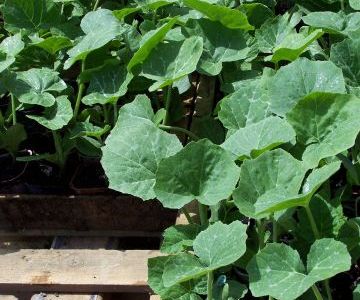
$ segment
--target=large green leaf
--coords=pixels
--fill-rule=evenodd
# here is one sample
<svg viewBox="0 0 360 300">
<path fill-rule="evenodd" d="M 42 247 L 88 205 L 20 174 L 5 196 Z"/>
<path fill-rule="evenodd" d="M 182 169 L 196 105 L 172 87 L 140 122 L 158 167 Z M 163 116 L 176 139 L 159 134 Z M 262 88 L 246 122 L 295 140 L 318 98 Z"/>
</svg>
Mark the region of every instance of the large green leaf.
<svg viewBox="0 0 360 300">
<path fill-rule="evenodd" d="M 350 36 L 358 36 L 360 23 L 360 12 L 352 13 L 347 15 L 342 12 L 337 13 L 331 12 L 313 12 L 303 17 L 303 21 L 307 24 L 313 27 L 317 28 L 321 28 L 329 33 L 336 34 L 340 34 Z"/>
<path fill-rule="evenodd" d="M 255 159 L 251 160 L 247 160 L 242 164 L 241 168 L 239 184 L 233 194 L 233 198 L 241 213 L 249 217 L 261 217 L 256 215 L 255 205 L 258 200 L 270 193 L 273 197 L 274 203 L 285 196 L 297 195 L 299 191 L 307 169 L 304 166 L 302 162 L 297 160 L 284 150 L 280 149 L 275 150 L 266 152 Z"/>
<path fill-rule="evenodd" d="M 145 37 L 144 36 L 145 40 L 142 40 L 142 44 L 140 48 L 135 52 L 133 56 L 129 62 L 127 67 L 128 71 L 131 71 L 136 65 L 140 64 L 145 61 L 152 51 L 165 37 L 167 33 L 175 24 L 177 20 L 175 18 L 173 19 L 172 19 L 167 23 L 162 26 L 155 31 L 151 33 L 151 35 Z"/>
<path fill-rule="evenodd" d="M 360 0 L 349 0 L 349 3 L 352 9 L 353 8 L 355 10 L 360 10 Z"/>
<path fill-rule="evenodd" d="M 295 130 L 297 135 L 297 142 L 302 146 L 306 148 L 302 156 L 303 160 L 311 166 L 316 167 L 321 159 L 339 154 L 354 145 L 356 137 L 360 130 L 360 121 L 359 117 L 360 111 L 360 99 L 352 95 L 320 93 L 314 93 L 299 101 L 297 105 L 286 115 L 289 122 Z"/>
<path fill-rule="evenodd" d="M 69 123 L 73 116 L 73 112 L 70 101 L 67 98 L 67 96 L 61 96 L 57 98 L 53 106 L 45 108 L 43 115 L 39 116 L 33 115 L 28 115 L 27 117 L 36 121 L 41 125 L 51 130 L 59 130 L 65 126 Z"/>
<path fill-rule="evenodd" d="M 267 78 L 259 79 L 248 81 L 234 92 L 223 99 L 220 103 L 220 110 L 218 114 L 220 120 L 224 126 L 224 127 L 228 129 L 228 135 L 232 134 L 238 130 L 245 127 L 258 122 L 270 115 L 266 86 Z"/>
<path fill-rule="evenodd" d="M 313 92 L 346 93 L 345 84 L 341 69 L 337 68 L 332 62 L 311 61 L 305 58 L 301 58 L 290 64 L 282 68 L 270 79 L 269 88 L 270 107 L 271 111 L 279 115 L 283 116 L 294 107 L 299 100 L 305 96 Z M 284 88 L 284 82 L 286 82 L 286 88 Z"/>
<path fill-rule="evenodd" d="M 63 49 L 68 48 L 72 46 L 72 43 L 70 39 L 66 37 L 60 36 L 52 36 L 35 43 L 33 44 L 36 46 L 41 48 L 54 55 L 59 51 Z"/>
<path fill-rule="evenodd" d="M 255 28 L 249 23 L 245 14 L 239 10 L 229 8 L 224 6 L 218 5 L 214 5 L 210 3 L 205 1 L 195 0 L 184 0 L 185 5 L 202 13 L 210 19 L 210 20 L 219 22 L 225 26 L 231 29 L 236 29 L 251 30 Z"/>
<path fill-rule="evenodd" d="M 146 59 L 142 66 L 142 75 L 145 77 L 156 81 L 149 89 L 150 91 L 154 91 L 160 88 L 170 85 L 176 81 L 196 70 L 196 67 L 203 50 L 203 45 L 202 38 L 195 36 L 179 42 L 175 41 L 170 41 L 167 43 L 162 43 L 157 46 Z"/>
<path fill-rule="evenodd" d="M 292 33 L 285 37 L 284 40 L 273 49 L 273 54 L 265 59 L 277 63 L 280 61 L 293 61 L 297 59 L 312 43 L 323 35 L 322 30 L 315 30 L 309 34 L 303 33 L 305 32 L 299 33 Z"/>
<path fill-rule="evenodd" d="M 197 35 L 202 37 L 204 41 L 204 51 L 199 62 L 198 70 L 206 74 L 213 75 L 218 75 L 221 71 L 223 62 L 228 62 L 246 59 L 250 49 L 247 45 L 247 37 L 243 30 L 235 29 L 230 29 L 222 25 L 221 23 L 212 21 L 204 18 L 199 20 L 190 20 L 185 28 L 188 35 L 192 36 Z"/>
<path fill-rule="evenodd" d="M 126 27 L 121 24 L 118 20 L 112 13 L 112 11 L 105 9 L 99 9 L 93 12 L 89 12 L 81 21 L 81 28 L 86 35 L 72 48 L 66 53 L 70 56 L 65 63 L 64 68 L 67 69 L 71 67 L 76 61 L 80 60 L 84 60 L 91 51 L 101 48 L 109 42 L 122 34 L 126 31 Z"/>
<path fill-rule="evenodd" d="M 255 33 L 255 37 L 257 46 L 261 52 L 266 53 L 272 53 L 274 48 L 282 43 L 286 37 L 292 33 L 295 33 L 294 28 L 297 22 L 292 22 L 289 14 L 285 13 L 284 15 L 280 15 L 275 18 L 268 19 Z"/>
<path fill-rule="evenodd" d="M 340 169 L 341 161 L 331 163 L 313 171 L 307 178 L 304 184 L 302 189 L 302 193 L 298 195 L 290 194 L 286 193 L 280 194 L 276 189 L 267 193 L 258 199 L 258 200 L 255 204 L 255 210 L 258 215 L 262 215 L 266 213 L 272 213 L 284 210 L 292 207 L 303 206 L 308 206 L 310 201 L 312 197 L 325 181 L 329 179 L 332 175 Z"/>
<path fill-rule="evenodd" d="M 217 221 L 199 234 L 193 242 L 194 252 L 196 256 L 189 254 L 180 254 L 170 257 L 165 266 L 163 277 L 164 286 L 167 287 L 195 278 L 202 276 L 210 271 L 215 270 L 224 266 L 230 265 L 239 259 L 246 252 L 246 242 L 247 236 L 246 232 L 247 226 L 239 221 L 235 221 L 228 225 Z"/>
<path fill-rule="evenodd" d="M 223 148 L 234 154 L 235 158 L 251 157 L 255 157 L 268 150 L 270 150 L 280 145 L 291 141 L 295 139 L 295 131 L 287 122 L 287 121 L 278 117 L 269 117 L 259 122 L 252 124 L 238 130 L 227 138 L 225 142 L 222 145 Z"/>
<path fill-rule="evenodd" d="M 201 226 L 197 224 L 188 224 L 186 225 L 176 225 L 169 228 L 165 230 L 163 235 L 164 237 L 163 242 L 161 246 L 161 252 L 171 254 L 175 254 L 181 252 L 185 250 L 193 245 L 193 241 L 200 232 L 201 230 Z"/>
<path fill-rule="evenodd" d="M 360 285 L 359 283 L 353 292 L 353 300 L 360 300 Z"/>
<path fill-rule="evenodd" d="M 156 294 L 160 295 L 162 300 L 173 300 L 177 299 L 182 300 L 201 300 L 201 298 L 194 292 L 196 284 L 196 282 L 192 281 L 185 282 L 178 284 L 176 284 L 170 287 L 165 287 L 164 285 L 162 276 L 164 271 L 165 266 L 169 258 L 167 257 L 156 257 L 148 260 L 149 273 L 148 276 L 149 277 L 148 282 L 150 287 Z"/>
<path fill-rule="evenodd" d="M 12 74 L 6 79 L 6 84 L 10 91 L 17 97 L 20 102 L 28 104 L 38 105 L 46 107 L 52 106 L 55 102 L 55 96 L 53 95 L 62 91 L 67 87 L 65 82 L 59 77 L 59 73 L 53 70 L 46 68 L 42 68 L 40 69 L 31 69 L 27 71 L 17 73 L 15 78 Z"/>
<path fill-rule="evenodd" d="M 330 58 L 337 66 L 341 68 L 346 79 L 346 83 L 350 86 L 350 90 L 353 88 L 358 89 L 360 85 L 360 71 L 359 73 L 360 65 L 360 51 L 359 53 L 360 45 L 360 40 L 345 39 L 344 41 L 332 45 L 330 54 Z"/>
<path fill-rule="evenodd" d="M 36 32 L 42 30 L 47 30 L 61 21 L 61 12 L 60 14 L 61 5 L 51 0 L 6 0 L 2 8 L 5 24 L 5 28 L 12 33 L 25 29 L 32 32 Z"/>
<path fill-rule="evenodd" d="M 27 134 L 23 125 L 19 123 L 16 124 L 6 129 L 4 132 L 0 131 L 0 149 L 4 149 L 13 154 L 17 152 L 21 143 L 26 140 L 27 136 Z"/>
<path fill-rule="evenodd" d="M 298 253 L 289 246 L 282 244 L 269 244 L 257 254 L 250 262 L 247 268 L 250 278 L 250 290 L 254 296 L 259 297 L 268 295 L 280 300 L 292 300 L 297 298 L 307 291 L 316 282 L 324 280 L 349 269 L 351 265 L 351 261 L 350 256 L 344 244 L 333 239 L 326 239 L 318 240 L 312 245 L 307 257 L 307 268 L 305 268 Z"/>
<path fill-rule="evenodd" d="M 102 161 L 102 165 L 109 180 L 109 188 L 139 197 L 145 200 L 155 198 L 155 194 L 153 188 L 155 181 L 155 174 L 159 164 L 162 159 L 174 154 L 180 150 L 182 146 L 177 137 L 161 130 L 155 126 L 150 119 L 153 115 L 150 100 L 146 97 L 142 96 L 138 96 L 132 103 L 124 105 L 119 112 L 119 117 L 116 125 L 106 140 L 106 145 L 102 148 L 103 154 Z"/>
<path fill-rule="evenodd" d="M 21 35 L 19 34 L 15 34 L 17 35 L 10 36 L 6 38 L 1 42 L 0 47 L 0 73 L 7 69 L 9 67 L 15 62 L 15 58 L 17 54 L 22 51 L 25 45 L 23 41 L 21 39 Z"/>
<path fill-rule="evenodd" d="M 175 155 L 161 161 L 156 176 L 155 192 L 157 197 L 165 207 L 174 208 L 180 208 L 195 199 L 204 204 L 209 205 L 213 205 L 230 196 L 238 180 L 239 174 L 239 169 L 233 161 L 230 154 L 219 146 L 212 143 L 208 140 L 204 139 L 197 142 L 191 142 L 179 152 Z"/>
<path fill-rule="evenodd" d="M 194 253 L 199 257 L 200 261 L 211 269 L 217 269 L 224 266 L 230 265 L 239 259 L 246 251 L 246 245 L 247 233 L 246 235 L 247 226 L 239 221 L 235 221 L 228 225 L 218 222 L 211 225 L 197 236 L 193 243 Z"/>
<path fill-rule="evenodd" d="M 133 77 L 133 75 L 127 71 L 126 66 L 117 64 L 107 64 L 96 70 L 91 73 L 91 77 L 89 86 L 87 90 L 87 95 L 82 98 L 82 102 L 87 105 L 101 104 L 105 104 L 111 102 L 116 102 L 118 98 L 126 94 L 128 86 Z"/>
</svg>

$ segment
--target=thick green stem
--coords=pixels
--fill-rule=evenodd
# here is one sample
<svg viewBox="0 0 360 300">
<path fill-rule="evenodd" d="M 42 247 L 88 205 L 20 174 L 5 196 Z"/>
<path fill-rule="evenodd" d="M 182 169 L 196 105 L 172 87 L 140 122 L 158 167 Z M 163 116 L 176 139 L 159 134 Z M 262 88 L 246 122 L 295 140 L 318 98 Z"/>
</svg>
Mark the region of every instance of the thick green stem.
<svg viewBox="0 0 360 300">
<path fill-rule="evenodd" d="M 116 123 L 118 118 L 118 110 L 117 103 L 116 101 L 113 105 L 113 125 L 115 126 Z"/>
<path fill-rule="evenodd" d="M 345 5 L 344 0 L 340 0 L 341 7 L 341 11 L 342 9 L 344 12 L 345 8 Z"/>
<path fill-rule="evenodd" d="M 95 5 L 94 3 L 93 11 L 94 11 L 98 8 L 99 4 L 99 0 L 96 0 Z"/>
<path fill-rule="evenodd" d="M 187 135 L 193 140 L 195 141 L 199 140 L 199 137 L 190 131 L 184 128 L 180 127 L 164 125 L 159 125 L 159 129 L 160 128 L 164 130 L 173 131 L 186 134 Z"/>
<path fill-rule="evenodd" d="M 170 113 L 172 93 L 172 84 L 165 89 L 164 90 L 165 103 L 165 108 L 166 112 L 165 117 L 163 123 L 163 125 L 169 125 L 170 121 Z"/>
<path fill-rule="evenodd" d="M 184 206 L 181 210 L 184 214 L 189 224 L 194 224 L 194 223 L 189 213 L 185 207 Z"/>
<path fill-rule="evenodd" d="M 277 224 L 275 219 L 274 218 L 274 214 L 271 215 L 272 226 L 273 232 L 272 231 L 273 239 L 272 237 L 273 243 L 276 243 L 277 241 L 277 234 L 278 236 L 277 228 Z"/>
<path fill-rule="evenodd" d="M 323 300 L 323 298 L 321 294 L 315 284 L 312 286 L 312 289 L 314 293 L 317 300 Z"/>
<path fill-rule="evenodd" d="M 15 125 L 16 125 L 17 121 L 16 114 L 16 109 L 15 98 L 13 94 L 11 94 L 11 101 L 12 117 L 12 124 Z"/>
<path fill-rule="evenodd" d="M 320 239 L 321 237 L 318 229 L 313 215 L 309 206 L 306 206 L 305 208 L 310 224 L 314 235 L 316 239 Z M 329 280 L 324 280 L 323 282 L 327 295 L 328 300 L 332 300 L 331 289 L 330 290 Z"/>
<path fill-rule="evenodd" d="M 310 224 L 314 235 L 316 239 L 320 239 L 320 234 L 317 227 L 314 217 L 309 206 L 306 206 L 305 208 Z"/>
<path fill-rule="evenodd" d="M 207 299 L 209 300 L 213 300 L 213 286 L 214 276 L 213 271 L 210 271 L 207 275 Z"/>
<path fill-rule="evenodd" d="M 265 245 L 264 237 L 265 239 L 265 229 L 264 222 L 261 221 L 263 220 L 257 220 L 257 228 L 258 236 L 259 250 L 263 249 Z"/>
<path fill-rule="evenodd" d="M 54 131 L 52 131 L 53 138 L 56 152 L 58 165 L 62 171 L 65 165 L 65 158 L 62 146 L 61 138 L 58 132 Z"/>
<path fill-rule="evenodd" d="M 205 205 L 198 202 L 198 206 L 200 219 L 201 225 L 207 225 L 208 223 L 208 207 Z"/>
<path fill-rule="evenodd" d="M 75 106 L 74 111 L 73 120 L 76 120 L 78 115 L 81 102 L 83 94 L 85 90 L 85 85 L 82 81 L 81 83 L 79 78 L 78 81 L 79 79 L 78 87 L 78 91 Z M 85 59 L 83 59 L 81 65 L 81 72 L 84 72 L 85 70 Z"/>
</svg>

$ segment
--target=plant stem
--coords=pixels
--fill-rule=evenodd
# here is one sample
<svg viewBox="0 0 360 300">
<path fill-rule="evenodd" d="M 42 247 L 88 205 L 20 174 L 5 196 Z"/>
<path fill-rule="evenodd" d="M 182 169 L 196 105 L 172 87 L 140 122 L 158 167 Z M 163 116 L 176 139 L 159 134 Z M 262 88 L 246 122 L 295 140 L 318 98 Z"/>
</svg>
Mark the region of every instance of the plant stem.
<svg viewBox="0 0 360 300">
<path fill-rule="evenodd" d="M 275 243 L 277 242 L 277 227 L 276 220 L 274 218 L 274 214 L 271 214 L 271 218 L 273 230 L 272 235 L 273 233 L 273 239 L 272 237 L 273 243 Z"/>
<path fill-rule="evenodd" d="M 172 85 L 170 85 L 165 89 L 164 90 L 164 94 L 163 96 L 165 100 L 165 108 L 166 112 L 165 117 L 163 123 L 163 125 L 169 125 L 170 121 L 170 114 L 172 90 Z"/>
<path fill-rule="evenodd" d="M 11 96 L 11 101 L 12 117 L 12 124 L 15 125 L 16 125 L 17 121 L 16 114 L 16 109 L 15 98 L 13 94 L 9 95 Z"/>
<path fill-rule="evenodd" d="M 341 8 L 341 10 L 345 10 L 345 7 L 344 0 L 340 0 Z"/>
<path fill-rule="evenodd" d="M 65 159 L 60 136 L 58 133 L 58 132 L 53 130 L 52 133 L 55 147 L 57 158 L 58 163 L 61 170 L 62 171 L 64 167 L 65 163 Z"/>
<path fill-rule="evenodd" d="M 116 123 L 118 118 L 118 113 L 117 100 L 113 105 L 113 117 L 114 119 L 113 122 L 114 127 Z"/>
<path fill-rule="evenodd" d="M 314 293 L 317 300 L 323 300 L 323 298 L 321 294 L 315 284 L 312 286 L 312 289 Z"/>
<path fill-rule="evenodd" d="M 213 271 L 210 271 L 207 275 L 207 299 L 209 300 L 213 300 L 213 286 L 214 276 Z"/>
<path fill-rule="evenodd" d="M 94 3 L 93 11 L 94 11 L 98 8 L 99 4 L 99 0 L 96 0 L 95 5 Z"/>
<path fill-rule="evenodd" d="M 313 215 L 309 206 L 308 204 L 305 208 L 313 233 L 316 239 L 320 239 L 321 237 L 318 229 Z M 330 290 L 329 280 L 325 279 L 323 282 L 327 295 L 328 300 L 332 300 L 331 289 Z"/>
<path fill-rule="evenodd" d="M 264 239 L 265 231 L 264 225 L 261 219 L 256 221 L 257 225 L 258 238 L 259 246 L 259 250 L 261 250 L 265 245 Z"/>
<path fill-rule="evenodd" d="M 185 207 L 184 207 L 182 208 L 181 209 L 181 210 L 184 214 L 189 224 L 194 224 L 194 223 L 189 213 Z"/>
<path fill-rule="evenodd" d="M 308 218 L 309 219 L 312 230 L 316 239 L 320 239 L 320 234 L 317 227 L 314 217 L 309 206 L 305 206 L 305 208 Z"/>
<path fill-rule="evenodd" d="M 85 89 L 85 84 L 81 82 L 79 82 L 78 85 L 78 91 L 75 106 L 74 111 L 73 120 L 76 120 L 78 115 L 81 102 L 82 97 Z M 83 59 L 81 65 L 81 72 L 84 72 L 85 68 L 85 59 Z"/>
<path fill-rule="evenodd" d="M 199 213 L 201 225 L 207 225 L 208 223 L 208 216 L 207 214 L 208 210 L 207 206 L 198 202 Z"/>
<path fill-rule="evenodd" d="M 188 135 L 191 139 L 195 141 L 199 140 L 199 137 L 190 131 L 184 128 L 180 127 L 164 125 L 159 125 L 159 128 L 166 130 L 179 132 Z"/>
</svg>

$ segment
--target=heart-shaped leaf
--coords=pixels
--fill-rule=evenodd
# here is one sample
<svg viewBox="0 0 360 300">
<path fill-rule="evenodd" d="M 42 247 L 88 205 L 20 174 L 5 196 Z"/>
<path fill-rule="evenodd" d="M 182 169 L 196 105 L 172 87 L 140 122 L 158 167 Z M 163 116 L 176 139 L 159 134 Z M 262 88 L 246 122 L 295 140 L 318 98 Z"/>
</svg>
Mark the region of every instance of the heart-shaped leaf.
<svg viewBox="0 0 360 300">
<path fill-rule="evenodd" d="M 212 143 L 208 139 L 204 139 L 197 142 L 191 142 L 178 153 L 161 161 L 156 176 L 155 192 L 157 197 L 165 207 L 174 208 L 180 208 L 195 199 L 204 204 L 209 205 L 213 205 L 230 196 L 238 180 L 239 174 L 239 169 L 233 161 L 230 154 L 219 146 Z"/>
<path fill-rule="evenodd" d="M 298 103 L 287 115 L 288 120 L 295 130 L 297 135 L 297 140 L 300 145 L 306 148 L 302 156 L 303 160 L 311 166 L 316 167 L 321 159 L 339 154 L 354 145 L 357 136 L 360 130 L 360 120 L 358 117 L 360 113 L 360 99 L 352 95 L 320 93 L 314 93 L 302 99 Z"/>
<path fill-rule="evenodd" d="M 198 62 L 203 51 L 203 45 L 202 38 L 195 36 L 179 42 L 175 41 L 170 41 L 167 43 L 162 43 L 158 45 L 152 51 L 145 61 L 142 66 L 142 76 L 156 81 L 149 89 L 149 91 L 154 91 L 160 88 L 170 85 L 185 76 L 195 71 Z"/>
<path fill-rule="evenodd" d="M 148 117 L 153 116 L 150 100 L 146 97 L 140 96 L 131 103 L 125 105 L 120 109 L 118 121 L 115 127 L 106 140 L 106 145 L 102 148 L 103 154 L 101 162 L 109 181 L 110 188 L 121 192 L 131 194 L 146 200 L 155 198 L 155 194 L 153 188 L 155 181 L 155 174 L 161 160 L 176 153 L 183 147 L 176 136 L 167 133 L 156 127 Z M 119 162 L 114 165 L 114 161 Z"/>
</svg>

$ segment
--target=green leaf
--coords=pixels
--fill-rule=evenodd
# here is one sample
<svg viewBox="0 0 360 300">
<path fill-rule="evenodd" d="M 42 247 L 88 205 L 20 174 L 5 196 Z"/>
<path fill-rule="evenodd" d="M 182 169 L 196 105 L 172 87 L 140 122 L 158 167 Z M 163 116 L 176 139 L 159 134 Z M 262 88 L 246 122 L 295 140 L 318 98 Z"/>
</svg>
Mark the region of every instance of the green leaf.
<svg viewBox="0 0 360 300">
<path fill-rule="evenodd" d="M 17 124 L 10 127 L 3 132 L 0 131 L 0 149 L 4 149 L 11 153 L 16 153 L 18 150 L 21 143 L 27 139 L 27 134 L 23 125 L 18 123 Z"/>
<path fill-rule="evenodd" d="M 149 89 L 149 91 L 154 91 L 160 88 L 170 85 L 185 76 L 195 71 L 199 60 L 203 50 L 203 43 L 201 37 L 195 36 L 180 42 L 174 41 L 170 41 L 167 43 L 162 43 L 157 46 L 146 59 L 142 66 L 142 71 L 141 75 L 145 77 L 156 81 Z"/>
<path fill-rule="evenodd" d="M 360 0 L 349 0 L 350 5 L 352 9 L 356 10 L 360 10 Z"/>
<path fill-rule="evenodd" d="M 360 54 L 358 50 L 360 46 L 360 40 L 345 39 L 344 41 L 332 45 L 330 55 L 330 60 L 336 64 L 337 66 L 341 68 L 346 79 L 346 83 L 350 86 L 356 88 L 360 87 L 360 74 L 359 70 L 360 66 Z"/>
<path fill-rule="evenodd" d="M 115 103 L 118 99 L 126 94 L 128 85 L 134 76 L 130 73 L 129 73 L 124 65 L 114 64 L 109 63 L 102 66 L 101 68 L 97 69 L 90 74 L 91 77 L 89 86 L 87 90 L 87 95 L 82 98 L 82 102 L 87 105 L 101 104 L 103 105 L 107 103 Z"/>
<path fill-rule="evenodd" d="M 21 39 L 21 35 L 19 34 L 15 34 L 17 35 L 10 36 L 6 38 L 1 42 L 0 47 L 0 73 L 7 69 L 9 67 L 15 62 L 15 58 L 17 54 L 21 52 L 24 48 L 25 44 L 24 43 Z"/>
<path fill-rule="evenodd" d="M 350 269 L 351 263 L 351 258 L 347 250 L 346 245 L 338 241 L 328 238 L 324 238 L 326 239 L 321 239 L 314 242 L 307 257 L 307 263 L 308 281 L 313 283 L 327 279 L 332 277 L 339 273 L 344 272 Z"/>
<path fill-rule="evenodd" d="M 180 208 L 196 198 L 200 203 L 208 205 L 213 205 L 230 196 L 238 180 L 239 174 L 239 169 L 233 161 L 229 153 L 219 146 L 212 143 L 208 140 L 204 139 L 197 142 L 191 142 L 178 153 L 160 162 L 156 177 L 155 192 L 157 197 L 165 207 L 174 208 Z"/>
<path fill-rule="evenodd" d="M 154 48 L 164 39 L 167 33 L 175 24 L 177 20 L 174 18 L 167 23 L 162 26 L 155 31 L 149 36 L 147 36 L 145 41 L 142 41 L 142 44 L 140 48 L 136 51 L 131 59 L 128 64 L 127 68 L 129 72 L 137 65 L 143 63 L 151 53 Z"/>
<path fill-rule="evenodd" d="M 345 222 L 341 227 L 338 234 L 338 239 L 346 245 L 352 257 L 353 261 L 357 261 L 360 255 L 359 253 L 360 245 L 360 218 L 356 218 L 350 219 Z"/>
<path fill-rule="evenodd" d="M 122 34 L 126 31 L 126 27 L 121 24 L 118 20 L 112 13 L 112 11 L 105 9 L 99 9 L 92 12 L 87 13 L 81 21 L 81 28 L 85 35 L 74 47 L 70 49 L 67 53 L 69 56 L 63 67 L 68 70 L 76 61 L 86 59 L 87 55 L 94 50 L 98 49 L 104 46 L 109 42 Z"/>
<path fill-rule="evenodd" d="M 298 103 L 287 115 L 287 119 L 296 131 L 298 143 L 306 148 L 302 155 L 302 159 L 311 166 L 317 166 L 321 159 L 339 154 L 354 145 L 356 137 L 360 130 L 360 120 L 358 117 L 360 113 L 360 99 L 352 95 L 333 94 L 323 93 L 315 93 L 302 99 Z"/>
<path fill-rule="evenodd" d="M 161 160 L 178 152 L 182 147 L 177 137 L 161 130 L 154 125 L 151 120 L 154 115 L 151 106 L 150 100 L 145 96 L 138 96 L 133 102 L 125 105 L 119 111 L 119 118 L 114 128 L 106 140 L 106 145 L 102 148 L 103 156 L 101 162 L 109 181 L 109 187 L 120 192 L 131 194 L 146 200 L 155 198 L 155 194 L 153 188 L 155 181 L 155 174 Z"/>
<path fill-rule="evenodd" d="M 51 130 L 59 130 L 65 126 L 69 123 L 73 116 L 73 112 L 70 101 L 67 98 L 67 96 L 61 96 L 57 98 L 53 106 L 45 108 L 43 115 L 39 116 L 35 115 L 27 115 L 27 117 L 34 120 L 43 126 Z"/>
<path fill-rule="evenodd" d="M 234 92 L 223 99 L 220 103 L 220 110 L 218 114 L 220 120 L 224 126 L 224 127 L 228 129 L 228 135 L 232 134 L 238 130 L 245 127 L 258 122 L 270 115 L 269 107 L 267 97 L 266 83 L 267 79 L 263 78 L 254 80 L 248 81 Z"/>
<path fill-rule="evenodd" d="M 211 225 L 197 236 L 193 243 L 194 253 L 196 256 L 189 254 L 179 254 L 174 256 L 170 256 L 165 266 L 163 277 L 164 286 L 167 287 L 195 278 L 202 276 L 209 272 L 224 266 L 230 265 L 240 258 L 246 252 L 246 242 L 247 236 L 246 232 L 247 226 L 239 221 L 235 221 L 228 225 L 218 222 Z"/>
<path fill-rule="evenodd" d="M 268 19 L 255 33 L 255 38 L 257 46 L 261 52 L 266 53 L 272 53 L 274 48 L 282 43 L 286 37 L 295 32 L 294 27 L 296 26 L 296 22 L 290 22 L 290 16 L 288 12 L 283 15 L 281 15 L 274 18 Z"/>
<path fill-rule="evenodd" d="M 103 127 L 96 126 L 92 124 L 89 120 L 87 120 L 83 122 L 77 122 L 74 127 L 71 131 L 70 136 L 71 139 L 84 136 L 91 137 L 99 138 L 110 130 L 110 125 L 106 125 Z"/>
<path fill-rule="evenodd" d="M 36 43 L 34 43 L 34 45 L 45 50 L 51 54 L 54 55 L 59 51 L 72 46 L 73 45 L 70 39 L 66 37 L 60 36 L 52 36 Z"/>
<path fill-rule="evenodd" d="M 342 12 L 338 13 L 331 12 L 327 11 L 328 12 L 313 12 L 303 17 L 303 21 L 307 24 L 315 28 L 322 28 L 326 32 L 333 34 L 338 34 L 357 37 L 358 35 L 360 23 L 360 12 L 352 13 L 347 15 Z"/>
<path fill-rule="evenodd" d="M 247 270 L 249 275 L 250 286 L 249 287 L 253 296 L 258 297 L 269 295 L 280 300 L 288 300 L 295 299 L 305 292 L 310 286 L 306 279 L 305 268 L 298 253 L 289 246 L 282 244 L 269 244 L 257 254 L 254 257 L 247 266 Z"/>
<path fill-rule="evenodd" d="M 184 4 L 189 7 L 202 13 L 210 19 L 210 20 L 219 22 L 225 26 L 231 29 L 236 29 L 251 30 L 255 28 L 249 23 L 245 14 L 239 10 L 233 9 L 223 6 L 218 5 L 214 5 L 210 3 L 205 1 L 195 0 L 183 0 Z"/>
<path fill-rule="evenodd" d="M 175 254 L 181 252 L 185 250 L 193 245 L 193 241 L 201 230 L 201 226 L 196 224 L 189 224 L 187 225 L 176 225 L 166 229 L 163 235 L 164 239 L 160 249 L 162 253 Z"/>
<path fill-rule="evenodd" d="M 199 296 L 195 294 L 194 290 L 196 286 L 196 281 L 190 281 L 179 284 L 174 285 L 170 287 L 165 287 L 163 281 L 162 277 L 166 263 L 170 257 L 156 257 L 148 260 L 149 276 L 148 283 L 151 288 L 156 294 L 160 295 L 162 300 L 173 300 L 177 299 L 184 300 L 202 300 Z"/>
<path fill-rule="evenodd" d="M 36 32 L 42 30 L 47 30 L 59 23 L 61 19 L 61 14 L 60 12 L 61 8 L 59 4 L 51 0 L 6 0 L 2 8 L 3 16 L 4 14 L 5 28 L 10 32 L 15 33 L 24 29 L 32 32 Z"/>
<path fill-rule="evenodd" d="M 246 157 L 256 157 L 268 150 L 275 148 L 280 145 L 291 141 L 295 139 L 295 131 L 287 122 L 287 121 L 278 117 L 269 117 L 261 121 L 239 129 L 227 138 L 225 142 L 222 145 L 223 148 L 234 154 L 235 159 Z"/>
<path fill-rule="evenodd" d="M 307 35 L 303 33 L 294 33 L 290 34 L 284 38 L 284 40 L 273 49 L 273 55 L 265 59 L 277 63 L 280 61 L 293 61 L 297 59 L 312 43 L 323 35 L 322 30 L 316 30 L 311 33 Z"/>
<path fill-rule="evenodd" d="M 344 244 L 333 239 L 323 239 L 315 241 L 311 248 L 307 258 L 307 268 L 305 268 L 298 253 L 289 246 L 282 244 L 269 244 L 257 254 L 250 262 L 247 268 L 250 278 L 250 290 L 255 297 L 267 296 L 268 295 L 280 300 L 292 300 L 297 298 L 303 294 L 314 284 L 319 281 L 324 280 L 349 269 L 351 265 L 350 256 Z"/>
<path fill-rule="evenodd" d="M 214 270 L 224 266 L 230 265 L 239 259 L 246 252 L 246 245 L 247 233 L 246 235 L 247 226 L 239 221 L 235 221 L 228 225 L 218 222 L 211 225 L 197 236 L 193 243 L 194 252 L 199 258 L 202 263 Z"/>
<path fill-rule="evenodd" d="M 271 111 L 281 116 L 283 116 L 293 108 L 300 99 L 309 94 L 315 92 L 346 93 L 345 84 L 341 69 L 337 68 L 332 62 L 311 61 L 305 58 L 301 58 L 282 68 L 271 78 L 268 86 L 269 90 L 270 106 Z M 284 81 L 286 84 L 287 88 L 284 88 Z"/>
<path fill-rule="evenodd" d="M 192 36 L 196 35 L 202 37 L 204 42 L 204 51 L 199 62 L 198 71 L 214 76 L 219 74 L 222 68 L 222 63 L 246 59 L 250 49 L 247 45 L 247 37 L 244 31 L 236 29 L 229 29 L 218 22 L 214 22 L 208 19 L 201 19 L 199 20 L 191 20 L 185 28 L 187 35 Z"/>
<path fill-rule="evenodd" d="M 269 193 L 273 197 L 272 201 L 276 202 L 283 199 L 285 195 L 289 197 L 292 195 L 297 195 L 299 191 L 307 169 L 304 166 L 302 162 L 297 160 L 284 150 L 280 149 L 266 152 L 255 159 L 251 160 L 247 160 L 241 165 L 240 179 L 239 183 L 233 194 L 233 198 L 241 213 L 249 217 L 261 217 L 256 214 L 256 204 L 261 198 L 266 197 Z"/>
<path fill-rule="evenodd" d="M 266 213 L 272 213 L 283 210 L 293 207 L 302 206 L 304 207 L 309 205 L 310 200 L 315 193 L 321 186 L 328 179 L 340 169 L 341 162 L 334 162 L 320 168 L 313 170 L 311 174 L 307 177 L 302 189 L 302 193 L 297 195 L 293 194 L 289 194 L 285 192 L 281 195 L 276 189 L 267 193 L 258 199 L 258 200 L 255 204 L 255 210 L 258 215 L 262 215 Z"/>
<path fill-rule="evenodd" d="M 56 94 L 66 89 L 67 86 L 65 82 L 59 77 L 59 73 L 53 70 L 46 68 L 42 68 L 40 69 L 31 69 L 27 71 L 17 73 L 16 78 L 11 75 L 4 80 L 8 81 L 4 84 L 8 86 L 8 87 L 11 92 L 17 97 L 20 102 L 28 104 L 44 106 L 45 107 L 51 107 L 55 102 L 55 98 L 54 93 Z"/>
</svg>

